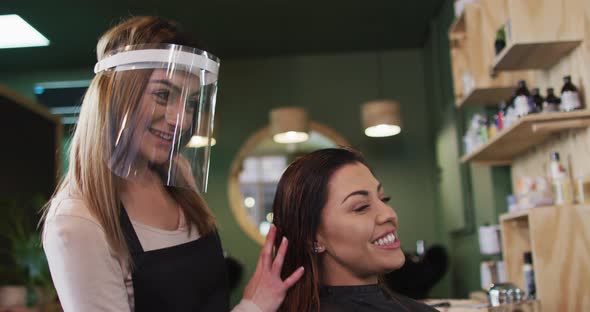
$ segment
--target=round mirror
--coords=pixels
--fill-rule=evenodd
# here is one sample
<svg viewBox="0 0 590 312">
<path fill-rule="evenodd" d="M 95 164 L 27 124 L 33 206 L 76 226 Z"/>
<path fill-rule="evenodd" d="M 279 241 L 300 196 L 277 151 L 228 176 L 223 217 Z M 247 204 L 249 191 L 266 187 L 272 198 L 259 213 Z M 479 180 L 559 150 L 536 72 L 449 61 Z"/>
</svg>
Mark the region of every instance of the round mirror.
<svg viewBox="0 0 590 312">
<path fill-rule="evenodd" d="M 277 185 L 282 174 L 289 164 L 299 157 L 315 150 L 339 146 L 349 146 L 348 142 L 332 129 L 315 122 L 310 122 L 310 137 L 306 142 L 293 144 L 282 144 L 274 142 L 268 127 L 262 129 L 251 135 L 242 147 L 232 164 L 229 180 L 229 199 L 232 211 L 239 224 L 249 237 L 262 245 L 272 222 L 272 206 Z"/>
</svg>

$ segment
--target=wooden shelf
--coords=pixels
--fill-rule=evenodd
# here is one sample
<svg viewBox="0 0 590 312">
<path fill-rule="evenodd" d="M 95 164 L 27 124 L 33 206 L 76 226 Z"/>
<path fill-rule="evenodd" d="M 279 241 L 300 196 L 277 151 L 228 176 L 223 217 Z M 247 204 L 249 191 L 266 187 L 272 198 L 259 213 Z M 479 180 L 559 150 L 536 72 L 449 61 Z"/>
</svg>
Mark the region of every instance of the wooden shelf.
<svg viewBox="0 0 590 312">
<path fill-rule="evenodd" d="M 542 42 L 518 43 L 514 43 L 504 48 L 502 52 L 497 56 L 492 67 L 493 71 L 512 70 L 541 69 L 546 69 L 557 63 L 561 59 L 570 53 L 574 49 L 581 44 L 582 40 L 566 40 L 562 41 Z"/>
<path fill-rule="evenodd" d="M 451 40 L 456 39 L 460 39 L 464 37 L 466 32 L 465 11 L 464 9 L 460 16 L 457 17 L 451 25 L 449 29 L 449 37 Z"/>
<path fill-rule="evenodd" d="M 456 105 L 459 108 L 470 106 L 496 106 L 503 100 L 509 99 L 515 89 L 512 85 L 511 87 L 500 87 L 478 88 L 473 89 L 471 92 L 457 102 Z"/>
<path fill-rule="evenodd" d="M 502 214 L 500 217 L 501 222 L 528 218 L 529 213 L 531 209 L 539 209 L 544 207 L 534 207 L 536 208 L 532 208 L 523 210 L 517 212 L 509 213 Z"/>
<path fill-rule="evenodd" d="M 557 209 L 563 208 L 567 206 L 558 206 L 552 205 L 554 206 L 542 206 L 531 208 L 526 209 L 515 212 L 509 213 L 505 213 L 500 215 L 500 222 L 519 221 L 524 221 L 528 218 L 530 213 L 536 213 L 544 209 L 546 210 Z M 590 211 L 590 205 L 579 204 L 575 205 L 569 205 L 566 207 L 572 206 L 577 207 L 581 207 L 581 209 L 586 209 Z"/>
<path fill-rule="evenodd" d="M 507 165 L 511 163 L 514 157 L 524 152 L 530 148 L 544 141 L 554 133 L 570 129 L 581 128 L 590 126 L 590 110 L 584 110 L 582 111 L 566 112 L 544 113 L 529 115 L 520 119 L 510 127 L 502 131 L 487 143 L 461 158 L 462 163 L 470 162 L 481 165 Z"/>
<path fill-rule="evenodd" d="M 502 1 L 494 0 L 483 0 L 476 3 L 468 3 L 449 29 L 449 35 L 451 51 L 452 72 L 455 103 L 456 107 L 477 106 L 496 106 L 502 101 L 510 98 L 519 80 L 534 81 L 529 71 L 511 72 L 504 72 L 491 77 L 491 65 L 494 60 L 493 45 L 488 44 L 494 40 L 498 26 L 505 21 L 505 9 Z"/>
<path fill-rule="evenodd" d="M 500 225 L 502 236 L 502 251 L 507 271 L 508 280 L 524 290 L 524 282 L 522 267 L 524 262 L 523 254 L 528 251 L 532 252 L 537 292 L 537 298 L 540 302 L 543 311 L 589 311 L 590 306 L 586 295 L 590 289 L 590 272 L 587 268 L 587 260 L 590 256 L 590 250 L 586 245 L 590 237 L 590 204 L 576 205 L 552 206 L 532 208 L 525 211 L 511 214 L 505 214 L 500 217 Z M 576 294 L 569 297 L 562 294 Z"/>
</svg>

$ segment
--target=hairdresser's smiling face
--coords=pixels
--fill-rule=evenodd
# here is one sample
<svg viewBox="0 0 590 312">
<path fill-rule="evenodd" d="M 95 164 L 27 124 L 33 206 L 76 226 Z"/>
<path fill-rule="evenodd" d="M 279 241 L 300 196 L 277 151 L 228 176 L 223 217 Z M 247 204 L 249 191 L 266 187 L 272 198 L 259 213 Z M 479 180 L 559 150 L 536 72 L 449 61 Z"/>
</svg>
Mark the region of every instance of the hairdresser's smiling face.
<svg viewBox="0 0 590 312">
<path fill-rule="evenodd" d="M 390 198 L 385 195 L 383 187 L 367 167 L 359 163 L 344 165 L 331 176 L 328 188 L 328 200 L 321 213 L 321 220 L 316 239 L 325 250 L 319 254 L 322 283 L 329 285 L 355 285 L 376 283 L 378 275 L 394 270 L 402 266 L 405 260 L 397 233 L 398 220 L 395 211 L 387 204 Z"/>
<path fill-rule="evenodd" d="M 159 69 L 154 71 L 149 81 L 144 94 L 141 99 L 141 107 L 146 110 L 145 130 L 141 143 L 140 150 L 143 157 L 151 162 L 158 164 L 165 162 L 171 157 L 172 147 L 176 149 L 182 136 L 190 135 L 187 131 L 191 126 L 199 105 L 199 80 L 196 76 L 180 72 L 169 74 L 164 70 Z M 153 110 L 153 114 L 148 113 Z"/>
</svg>

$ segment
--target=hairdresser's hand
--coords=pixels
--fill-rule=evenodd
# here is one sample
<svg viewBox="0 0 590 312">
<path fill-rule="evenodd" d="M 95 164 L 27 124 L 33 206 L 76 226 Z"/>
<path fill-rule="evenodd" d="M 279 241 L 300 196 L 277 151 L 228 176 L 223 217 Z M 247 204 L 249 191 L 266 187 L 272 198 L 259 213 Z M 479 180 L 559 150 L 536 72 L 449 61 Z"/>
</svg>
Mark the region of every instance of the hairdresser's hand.
<svg viewBox="0 0 590 312">
<path fill-rule="evenodd" d="M 280 275 L 288 243 L 287 239 L 284 237 L 273 261 L 272 256 L 273 243 L 276 235 L 276 228 L 272 224 L 259 257 L 256 269 L 244 292 L 244 298 L 252 301 L 264 312 L 273 312 L 277 310 L 285 297 L 287 290 L 292 286 L 300 279 L 304 272 L 303 267 L 299 268 L 283 281 Z"/>
</svg>

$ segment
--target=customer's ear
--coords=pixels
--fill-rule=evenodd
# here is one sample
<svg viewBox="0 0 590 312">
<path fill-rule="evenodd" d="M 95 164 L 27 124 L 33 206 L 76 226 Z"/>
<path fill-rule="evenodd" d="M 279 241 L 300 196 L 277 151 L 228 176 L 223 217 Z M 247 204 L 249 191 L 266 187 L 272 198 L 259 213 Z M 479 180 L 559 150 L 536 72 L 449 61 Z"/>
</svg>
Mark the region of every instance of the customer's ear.
<svg viewBox="0 0 590 312">
<path fill-rule="evenodd" d="M 325 252 L 326 249 L 326 245 L 322 236 L 319 232 L 316 236 L 316 240 L 313 242 L 312 249 L 314 253 L 319 254 Z"/>
<path fill-rule="evenodd" d="M 313 249 L 314 253 L 319 254 L 324 252 L 325 250 L 325 249 L 324 245 L 316 241 L 316 242 L 313 243 Z"/>
</svg>

